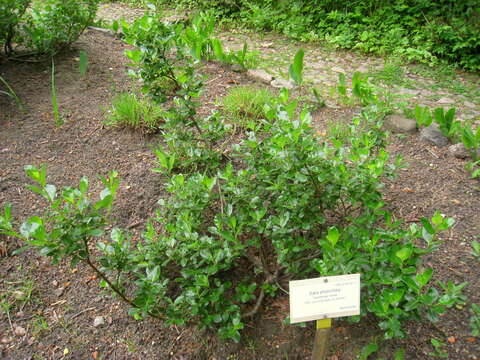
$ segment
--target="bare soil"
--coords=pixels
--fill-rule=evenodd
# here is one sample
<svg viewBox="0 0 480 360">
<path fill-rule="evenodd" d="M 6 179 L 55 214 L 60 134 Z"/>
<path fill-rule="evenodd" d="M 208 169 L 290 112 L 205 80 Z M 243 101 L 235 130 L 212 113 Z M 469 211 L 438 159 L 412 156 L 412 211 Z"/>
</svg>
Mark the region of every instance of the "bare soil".
<svg viewBox="0 0 480 360">
<path fill-rule="evenodd" d="M 156 166 L 151 148 L 161 138 L 153 135 L 146 136 L 127 130 L 116 130 L 102 126 L 106 110 L 116 93 L 132 88 L 132 81 L 126 74 L 125 44 L 120 40 L 98 31 L 88 31 L 68 50 L 56 57 L 56 79 L 61 110 L 65 123 L 59 127 L 55 127 L 51 109 L 50 64 L 10 63 L 2 64 L 1 73 L 25 103 L 25 110 L 21 110 L 6 97 L 0 97 L 0 206 L 11 202 L 15 218 L 23 219 L 41 209 L 43 202 L 25 189 L 24 165 L 47 163 L 49 182 L 60 186 L 77 184 L 81 176 L 86 175 L 91 181 L 92 188 L 98 190 L 100 186 L 98 175 L 105 175 L 111 170 L 117 170 L 122 180 L 115 215 L 120 226 L 135 226 L 134 231 L 139 235 L 147 218 L 153 214 L 163 186 L 163 179 L 149 170 Z M 92 272 L 82 265 L 72 269 L 66 264 L 56 266 L 30 249 L 16 256 L 11 253 L 22 245 L 5 238 L 0 240 L 0 294 L 9 294 L 30 280 L 34 282 L 31 299 L 22 306 L 15 307 L 8 315 L 4 310 L 0 315 L 0 359 L 169 359 L 186 360 L 309 359 L 314 332 L 312 323 L 305 328 L 282 324 L 288 313 L 288 295 L 283 295 L 267 302 L 265 309 L 247 324 L 241 343 L 220 342 L 213 333 L 203 333 L 191 328 L 167 327 L 158 320 L 150 319 L 139 322 L 130 317 L 124 304 L 102 293 Z M 455 227 L 443 235 L 444 245 L 424 263 L 434 268 L 436 279 L 470 282 L 465 291 L 469 303 L 480 303 L 479 263 L 471 256 L 470 242 L 480 234 L 480 196 L 479 181 L 471 180 L 464 168 L 465 162 L 450 157 L 445 148 L 436 148 L 420 141 L 416 134 L 405 138 L 392 137 L 389 149 L 393 156 L 400 154 L 408 165 L 384 190 L 387 203 L 397 216 L 413 223 L 431 215 L 437 210 L 456 219 Z M 469 336 L 469 315 L 467 308 L 452 308 L 435 326 L 427 322 L 412 322 L 407 324 L 408 338 L 390 343 L 379 354 L 390 359 L 397 347 L 406 348 L 406 359 L 428 359 L 432 348 L 430 340 L 433 336 L 446 342 L 449 359 L 480 359 L 480 339 Z M 335 321 L 331 339 L 329 360 L 354 360 L 360 349 L 380 334 L 373 319 L 368 318 L 353 326 L 344 320 Z M 232 86 L 249 83 L 245 76 L 214 64 L 207 64 L 204 71 L 210 77 L 202 100 L 204 113 L 215 107 L 215 99 Z M 348 118 L 353 110 L 326 108 L 315 119 L 320 130 L 328 120 Z M 78 55 L 80 50 L 86 51 L 89 59 L 88 73 L 83 79 L 78 72 Z M 95 316 L 104 316 L 105 324 L 98 327 L 93 326 Z M 25 335 L 15 336 L 11 330 L 18 326 L 24 327 Z"/>
</svg>

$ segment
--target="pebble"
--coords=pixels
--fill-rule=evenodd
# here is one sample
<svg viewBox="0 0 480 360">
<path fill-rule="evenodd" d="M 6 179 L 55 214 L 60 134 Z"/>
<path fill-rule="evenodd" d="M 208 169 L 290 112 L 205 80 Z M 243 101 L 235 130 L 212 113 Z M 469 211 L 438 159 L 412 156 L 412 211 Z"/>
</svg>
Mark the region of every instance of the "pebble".
<svg viewBox="0 0 480 360">
<path fill-rule="evenodd" d="M 55 290 L 54 289 L 54 294 L 58 297 L 62 296 L 64 292 L 65 288 L 63 287 L 61 287 L 59 288 Z"/>
<path fill-rule="evenodd" d="M 345 70 L 339 67 L 335 66 L 334 65 L 331 69 L 332 71 L 340 73 L 345 73 Z"/>
<path fill-rule="evenodd" d="M 25 328 L 24 328 L 20 326 L 15 326 L 14 329 L 14 334 L 17 336 L 23 336 L 27 333 L 26 332 Z"/>
<path fill-rule="evenodd" d="M 11 337 L 2 337 L 0 340 L 0 344 L 8 344 L 12 342 L 13 340 L 13 338 Z"/>
<path fill-rule="evenodd" d="M 98 316 L 96 317 L 95 318 L 93 324 L 94 327 L 99 327 L 105 324 L 105 321 L 103 317 L 102 316 Z"/>
<path fill-rule="evenodd" d="M 276 88 L 280 88 L 293 89 L 294 87 L 294 83 L 291 81 L 279 78 L 280 79 L 275 79 L 271 82 L 271 86 L 275 87 Z"/>
<path fill-rule="evenodd" d="M 437 104 L 454 104 L 455 102 L 456 101 L 452 99 L 447 97 L 443 97 L 437 101 Z"/>
</svg>

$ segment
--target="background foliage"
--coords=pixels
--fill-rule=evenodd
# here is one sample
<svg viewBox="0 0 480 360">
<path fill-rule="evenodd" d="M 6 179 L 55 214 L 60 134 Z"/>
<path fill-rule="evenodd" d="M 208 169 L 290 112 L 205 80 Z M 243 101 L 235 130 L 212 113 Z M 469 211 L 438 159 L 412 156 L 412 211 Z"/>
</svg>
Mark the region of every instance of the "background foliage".
<svg viewBox="0 0 480 360">
<path fill-rule="evenodd" d="M 297 39 L 304 40 L 322 39 L 343 48 L 359 49 L 365 52 L 380 54 L 392 54 L 403 57 L 411 61 L 434 63 L 441 59 L 458 65 L 466 69 L 476 71 L 480 70 L 480 18 L 478 0 L 457 1 L 449 0 L 432 1 L 426 0 L 335 1 L 331 0 L 294 0 L 290 1 L 276 0 L 178 0 L 181 6 L 213 10 L 219 18 L 239 19 L 250 27 L 260 30 L 275 30 Z"/>
<path fill-rule="evenodd" d="M 46 0 L 42 1 L 22 0 L 3 0 L 0 4 L 0 45 L 3 49 L 4 54 L 8 56 L 15 55 L 15 52 L 53 55 L 60 49 L 76 40 L 89 24 L 94 20 L 99 0 Z"/>
</svg>

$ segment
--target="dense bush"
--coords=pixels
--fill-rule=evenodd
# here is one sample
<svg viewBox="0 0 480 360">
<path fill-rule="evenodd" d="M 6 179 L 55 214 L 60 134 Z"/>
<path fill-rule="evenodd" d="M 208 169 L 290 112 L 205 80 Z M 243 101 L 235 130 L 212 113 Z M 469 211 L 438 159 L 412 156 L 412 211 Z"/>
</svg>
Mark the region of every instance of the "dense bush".
<svg viewBox="0 0 480 360">
<path fill-rule="evenodd" d="M 6 55 L 12 55 L 15 50 L 32 52 L 36 54 L 52 55 L 64 46 L 69 44 L 76 40 L 90 23 L 94 20 L 99 0 L 46 0 L 42 1 L 34 0 L 4 0 L 0 5 L 0 43 Z"/>
<path fill-rule="evenodd" d="M 194 0 L 179 0 L 183 6 L 198 7 L 205 9 L 213 9 L 219 16 L 235 18 L 239 18 L 254 28 L 266 30 L 275 30 L 295 38 L 304 40 L 323 39 L 344 48 L 352 48 L 379 54 L 391 54 L 402 56 L 411 61 L 435 62 L 440 58 L 470 70 L 476 71 L 480 69 L 480 8 L 477 0 L 456 1 L 452 0 L 433 1 L 423 0 L 342 1 L 322 0 L 294 0 L 290 1 L 274 0 L 222 0 L 216 1 Z"/>
</svg>

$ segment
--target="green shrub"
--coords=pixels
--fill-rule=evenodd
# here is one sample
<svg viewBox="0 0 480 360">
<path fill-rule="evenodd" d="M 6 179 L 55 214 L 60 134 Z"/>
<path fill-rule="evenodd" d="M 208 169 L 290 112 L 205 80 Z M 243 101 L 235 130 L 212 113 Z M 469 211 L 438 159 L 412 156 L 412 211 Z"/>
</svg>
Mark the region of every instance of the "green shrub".
<svg viewBox="0 0 480 360">
<path fill-rule="evenodd" d="M 2 48 L 7 54 L 12 52 L 12 42 L 16 34 L 17 28 L 18 25 L 30 4 L 32 0 L 3 0 L 0 4 L 0 52 Z"/>
<path fill-rule="evenodd" d="M 65 46 L 75 41 L 95 18 L 99 0 L 47 0 L 43 1 L 33 0 L 5 0 L 0 5 L 0 42 L 7 56 L 13 55 L 17 48 L 44 55 L 53 55 Z M 17 45 L 15 50 L 12 46 L 13 42 Z"/>
<path fill-rule="evenodd" d="M 27 175 L 38 184 L 29 188 L 42 196 L 51 204 L 44 214 L 26 219 L 18 234 L 13 226 L 9 206 L 0 217 L 0 233 L 20 237 L 55 261 L 65 257 L 86 263 L 98 274 L 102 285 L 107 287 L 132 307 L 130 312 L 137 320 L 149 315 L 164 319 L 169 324 L 196 323 L 200 328 L 217 329 L 221 337 L 239 340 L 244 320 L 258 312 L 266 296 L 275 296 L 279 277 L 298 278 L 356 273 L 362 273 L 362 316 L 370 313 L 376 316 L 386 338 L 403 337 L 402 322 L 425 314 L 433 321 L 447 308 L 465 299 L 460 292 L 464 284 L 440 284 L 440 291 L 431 285 L 432 269 L 420 270 L 421 258 L 438 247 L 437 232 L 450 228 L 452 221 L 436 213 L 430 221 L 422 218 L 421 225 L 404 226 L 385 209 L 382 193 L 382 178 L 393 174 L 394 165 L 378 139 L 380 128 L 375 122 L 369 126 L 372 130 L 363 133 L 357 130 L 360 123 L 373 121 L 367 111 L 350 126 L 352 135 L 343 142 L 339 140 L 319 142 L 309 124 L 310 116 L 305 110 L 295 119 L 296 103 L 289 101 L 285 89 L 277 100 L 277 106 L 268 108 L 265 114 L 269 125 L 260 134 L 253 132 L 234 149 L 235 162 L 219 163 L 206 174 L 204 169 L 189 175 L 171 173 L 176 160 L 157 155 L 161 164 L 170 175 L 165 186 L 169 195 L 160 199 L 158 213 L 148 223 L 141 241 L 131 242 L 129 234 L 115 227 L 106 238 L 105 233 L 110 226 L 109 214 L 118 184 L 116 173 L 103 180 L 105 188 L 96 202 L 87 195 L 88 181 L 83 178 L 78 189 L 66 188 L 58 194 L 55 186 L 47 184 L 45 168 L 26 167 Z M 96 258 L 90 250 L 92 238 L 97 238 L 100 255 Z M 200 128 L 206 130 L 207 120 Z M 220 123 L 214 119 L 209 124 Z"/>
<path fill-rule="evenodd" d="M 140 99 L 134 94 L 126 93 L 122 93 L 113 100 L 105 124 L 116 127 L 127 127 L 145 132 L 155 132 L 159 130 L 161 125 L 164 121 L 164 110 L 156 104 L 153 104 L 144 99 Z"/>
</svg>

